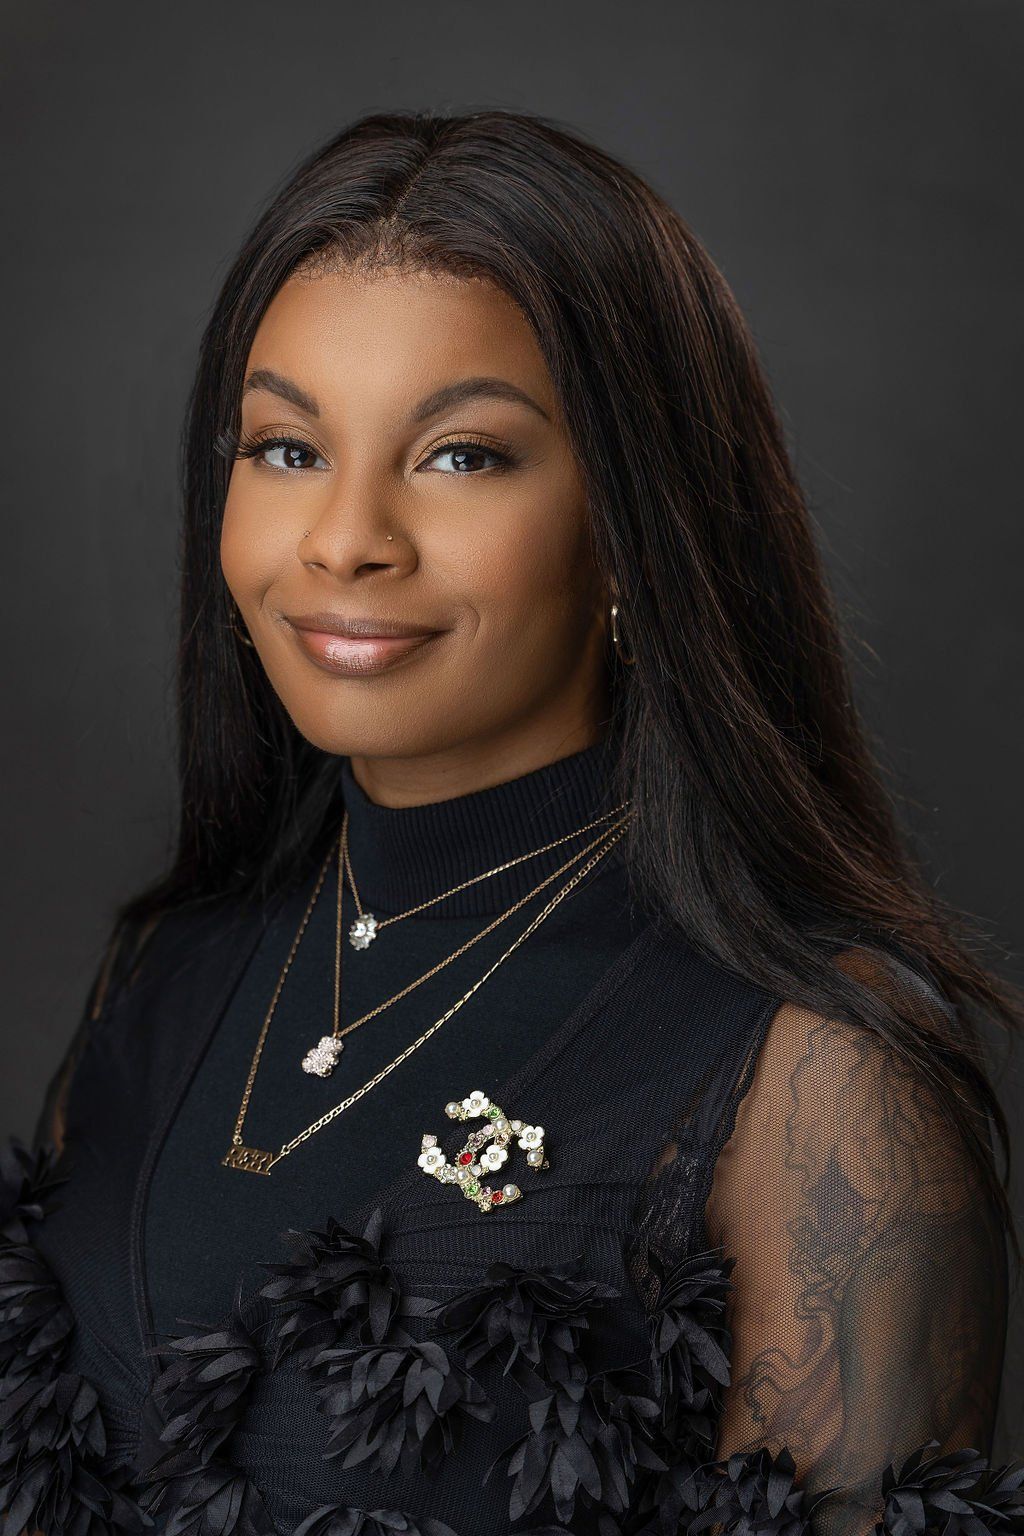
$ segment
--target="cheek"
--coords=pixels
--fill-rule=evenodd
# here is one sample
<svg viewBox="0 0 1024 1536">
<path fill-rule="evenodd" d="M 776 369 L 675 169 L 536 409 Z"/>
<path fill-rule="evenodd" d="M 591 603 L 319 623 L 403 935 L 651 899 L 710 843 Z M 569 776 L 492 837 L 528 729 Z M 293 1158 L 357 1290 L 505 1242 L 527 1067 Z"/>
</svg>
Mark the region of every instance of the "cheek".
<svg viewBox="0 0 1024 1536">
<path fill-rule="evenodd" d="M 237 476 L 233 475 L 228 489 L 221 529 L 219 553 L 223 574 L 230 589 L 239 601 L 261 594 L 287 559 L 288 534 L 280 519 L 260 515 L 260 509 L 251 496 L 242 494 Z"/>
<path fill-rule="evenodd" d="M 491 507 L 490 516 L 467 536 L 460 551 L 452 552 L 464 591 L 478 609 L 483 626 L 498 629 L 520 625 L 528 614 L 531 626 L 566 623 L 567 616 L 585 617 L 585 600 L 594 578 L 585 511 L 576 496 L 537 497 L 502 513 Z"/>
</svg>

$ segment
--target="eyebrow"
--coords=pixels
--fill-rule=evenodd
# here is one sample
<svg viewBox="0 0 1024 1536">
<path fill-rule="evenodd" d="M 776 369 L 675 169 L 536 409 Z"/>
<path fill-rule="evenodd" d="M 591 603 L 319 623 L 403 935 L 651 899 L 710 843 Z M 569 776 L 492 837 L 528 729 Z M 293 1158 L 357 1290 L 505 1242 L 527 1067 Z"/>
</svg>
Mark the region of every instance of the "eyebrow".
<svg viewBox="0 0 1024 1536">
<path fill-rule="evenodd" d="M 472 376 L 446 384 L 425 397 L 415 406 L 406 419 L 406 426 L 418 425 L 470 399 L 479 398 L 503 399 L 522 404 L 536 412 L 546 421 L 551 421 L 548 412 L 526 392 L 507 380 L 492 376 Z M 320 419 L 320 408 L 315 398 L 287 377 L 269 369 L 260 368 L 253 371 L 244 382 L 243 395 L 254 390 L 263 390 L 274 394 L 316 419 Z"/>
</svg>

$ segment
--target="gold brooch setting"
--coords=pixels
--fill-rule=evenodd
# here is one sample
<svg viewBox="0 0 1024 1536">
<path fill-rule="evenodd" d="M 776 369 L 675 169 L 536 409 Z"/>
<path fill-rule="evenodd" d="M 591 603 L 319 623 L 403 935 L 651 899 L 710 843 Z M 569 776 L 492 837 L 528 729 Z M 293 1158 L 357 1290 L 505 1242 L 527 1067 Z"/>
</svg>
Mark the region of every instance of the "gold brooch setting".
<svg viewBox="0 0 1024 1536">
<path fill-rule="evenodd" d="M 454 1185 L 483 1212 L 519 1200 L 523 1191 L 511 1181 L 496 1189 L 481 1181 L 488 1174 L 498 1173 L 508 1160 L 510 1144 L 514 1141 L 525 1152 L 528 1166 L 537 1170 L 549 1167 L 544 1145 L 544 1128 L 510 1117 L 478 1089 L 460 1101 L 451 1101 L 444 1107 L 448 1118 L 462 1121 L 482 1119 L 487 1123 L 470 1134 L 452 1163 L 438 1145 L 436 1136 L 428 1133 L 423 1135 L 418 1165 L 424 1172 L 443 1183 Z"/>
</svg>

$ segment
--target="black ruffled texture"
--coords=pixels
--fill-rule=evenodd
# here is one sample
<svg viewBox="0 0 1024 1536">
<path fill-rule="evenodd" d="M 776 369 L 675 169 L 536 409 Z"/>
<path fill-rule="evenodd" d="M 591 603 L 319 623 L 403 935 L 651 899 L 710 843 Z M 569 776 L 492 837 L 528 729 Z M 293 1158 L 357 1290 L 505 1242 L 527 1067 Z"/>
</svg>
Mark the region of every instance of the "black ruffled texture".
<svg viewBox="0 0 1024 1536">
<path fill-rule="evenodd" d="M 49 1141 L 32 1152 L 14 1136 L 0 1152 L 0 1509 L 11 1532 L 40 1530 L 46 1536 L 113 1536 L 114 1531 L 141 1531 L 151 1523 L 131 1490 L 131 1467 L 109 1453 L 106 1426 L 95 1387 L 81 1375 L 63 1369 L 74 1324 L 57 1278 L 32 1240 L 33 1227 L 47 1215 L 55 1189 L 66 1180 L 55 1173 L 59 1154 Z"/>
<path fill-rule="evenodd" d="M 206 1464 L 217 1455 L 241 1420 L 254 1378 L 265 1369 L 264 1353 L 257 1339 L 250 1334 L 238 1310 L 237 1298 L 230 1317 L 222 1327 L 174 1335 L 158 1351 L 170 1357 L 153 1382 L 152 1396 L 162 1421 L 156 1441 L 144 1440 L 139 1466 L 147 1479 L 177 1465 L 186 1457 Z"/>
<path fill-rule="evenodd" d="M 724 1319 L 734 1262 L 710 1249 L 669 1263 L 653 1249 L 648 1252 L 648 1265 L 657 1285 L 649 1314 L 650 1359 L 653 1385 L 662 1409 L 663 1427 L 673 1440 L 690 1444 L 710 1444 L 718 1409 L 720 1390 L 729 1383 L 731 1335 Z"/>
<path fill-rule="evenodd" d="M 706 1506 L 716 1487 L 714 1452 L 723 1389 L 730 1381 L 731 1334 L 724 1319 L 734 1261 L 710 1249 L 670 1261 L 652 1247 L 647 1250 L 646 1266 L 656 1285 L 648 1310 L 649 1370 L 659 1409 L 653 1437 L 663 1468 L 644 1480 L 637 1503 L 641 1518 L 640 1531 L 675 1536 Z"/>
<path fill-rule="evenodd" d="M 26 1241 L 0 1245 L 0 1400 L 26 1382 L 43 1380 L 64 1356 L 74 1325 L 73 1317 L 65 1303 L 62 1290 L 49 1266 L 35 1247 Z"/>
<path fill-rule="evenodd" d="M 512 1481 L 509 1516 L 515 1522 L 539 1511 L 549 1498 L 559 1521 L 572 1521 L 579 1506 L 591 1510 L 595 1521 L 598 1514 L 620 1515 L 628 1509 L 635 1480 L 642 1470 L 660 1471 L 665 1465 L 652 1449 L 650 1429 L 660 1410 L 642 1376 L 634 1370 L 612 1370 L 590 1375 L 579 1360 L 571 1360 L 557 1380 L 547 1381 L 536 1375 L 529 1408 L 530 1427 L 527 1433 L 502 1453 L 487 1471 L 487 1478 L 503 1462 Z"/>
<path fill-rule="evenodd" d="M 198 1470 L 152 1484 L 144 1491 L 143 1500 L 148 1513 L 166 1512 L 165 1536 L 275 1536 L 276 1529 L 258 1489 L 244 1473 L 224 1460 L 215 1458 Z"/>
<path fill-rule="evenodd" d="M 811 1500 L 797 1482 L 794 1460 L 785 1446 L 776 1457 L 766 1447 L 750 1453 L 738 1453 L 704 1470 L 700 1480 L 700 1509 L 687 1523 L 688 1536 L 696 1536 L 711 1526 L 721 1526 L 722 1531 L 746 1536 L 804 1536 L 815 1509 L 832 1491 L 823 1489 Z"/>
<path fill-rule="evenodd" d="M 380 1253 L 381 1215 L 377 1211 L 360 1239 L 331 1219 L 323 1231 L 292 1232 L 300 1251 L 291 1264 L 266 1265 L 275 1276 L 261 1291 L 275 1306 L 274 1362 L 290 1354 L 312 1374 L 330 1430 L 328 1451 L 349 1466 L 435 1470 L 456 1447 L 464 1418 L 492 1419 L 495 1409 L 469 1370 L 478 1365 L 499 1366 L 524 1392 L 530 1429 L 496 1459 L 510 1477 L 512 1521 L 540 1520 L 520 1536 L 571 1536 L 565 1521 L 592 1536 L 807 1536 L 818 1504 L 847 1495 L 842 1487 L 806 1494 L 786 1446 L 775 1456 L 765 1448 L 712 1460 L 722 1387 L 728 1384 L 731 1340 L 724 1318 L 733 1261 L 705 1251 L 670 1262 L 649 1253 L 656 1289 L 648 1314 L 649 1354 L 628 1368 L 595 1370 L 594 1321 L 617 1292 L 582 1275 L 582 1259 L 530 1269 L 492 1264 L 483 1283 L 431 1308 L 406 1296 Z M 13 1136 L 0 1153 L 0 1513 L 12 1533 L 41 1531 L 46 1536 L 102 1536 L 145 1531 L 161 1513 L 167 1536 L 279 1536 L 258 1488 L 230 1459 L 230 1444 L 258 1373 L 272 1367 L 259 1338 L 248 1331 L 236 1305 L 224 1324 L 171 1338 L 146 1409 L 139 1457 L 134 1468 L 110 1457 L 101 1405 L 92 1383 L 63 1367 L 75 1325 L 58 1281 L 31 1237 L 61 1183 L 52 1144 L 31 1152 Z M 995 1468 L 973 1448 L 936 1456 L 934 1439 L 887 1469 L 879 1483 L 877 1536 L 1019 1536 L 1024 1530 L 1024 1461 Z M 444 1522 L 391 1509 L 364 1510 L 334 1503 L 313 1509 L 289 1536 L 457 1536 Z M 414 1342 L 398 1325 L 402 1316 L 429 1314 L 438 1333 L 452 1335 L 464 1361 L 457 1364 L 433 1338 Z"/>
<path fill-rule="evenodd" d="M 425 1341 L 325 1350 L 317 1361 L 327 1379 L 317 1392 L 318 1404 L 331 1422 L 328 1455 L 340 1455 L 344 1467 L 363 1465 L 388 1475 L 400 1462 L 404 1473 L 419 1465 L 432 1473 L 455 1448 L 465 1416 L 489 1422 L 496 1411 L 477 1382 L 435 1342 Z"/>
<path fill-rule="evenodd" d="M 128 1486 L 130 1469 L 124 1465 L 108 1466 L 106 1432 L 95 1388 L 76 1373 L 60 1372 L 46 1380 L 26 1382 L 0 1404 L 0 1507 L 12 1532 L 41 1530 L 47 1536 L 110 1536 L 117 1530 L 140 1531 L 148 1524 Z"/>
<path fill-rule="evenodd" d="M 367 1511 L 330 1503 L 317 1508 L 292 1532 L 292 1536 L 458 1536 L 451 1527 L 438 1520 L 412 1516 L 399 1511 L 382 1509 Z"/>
<path fill-rule="evenodd" d="M 989 1532 L 1019 1532 L 1024 1529 L 1024 1463 L 1017 1461 L 993 1469 L 988 1459 L 972 1448 L 951 1452 L 941 1456 L 928 1456 L 940 1443 L 932 1439 L 915 1449 L 898 1468 L 892 1463 L 883 1476 L 884 1512 L 875 1531 L 886 1536 L 926 1536 L 926 1532 L 944 1536 L 976 1536 Z"/>
<path fill-rule="evenodd" d="M 45 1142 L 32 1151 L 18 1137 L 10 1137 L 6 1145 L 0 1145 L 0 1242 L 21 1244 L 29 1243 L 31 1226 L 40 1221 L 51 1207 L 55 1191 L 67 1181 L 67 1176 L 56 1172 L 58 1157 L 54 1144 Z"/>
<path fill-rule="evenodd" d="M 158 1351 L 169 1357 L 154 1381 L 137 1458 L 137 1475 L 142 1488 L 142 1505 L 151 1516 L 169 1510 L 168 1536 L 186 1532 L 204 1536 L 270 1536 L 275 1528 L 259 1491 L 249 1478 L 230 1463 L 228 1442 L 243 1417 L 254 1378 L 265 1369 L 265 1355 L 259 1342 L 248 1330 L 240 1315 L 237 1297 L 225 1326 L 174 1335 Z"/>
<path fill-rule="evenodd" d="M 436 1310 L 435 1320 L 440 1331 L 454 1334 L 470 1370 L 492 1356 L 501 1360 L 505 1371 L 515 1373 L 523 1361 L 545 1379 L 553 1379 L 564 1372 L 564 1363 L 578 1353 L 582 1333 L 590 1326 L 590 1312 L 621 1294 L 614 1288 L 580 1276 L 582 1255 L 565 1263 L 526 1269 L 499 1262 L 490 1265 L 482 1285 L 463 1291 Z"/>
<path fill-rule="evenodd" d="M 294 1242 L 299 1256 L 290 1262 L 262 1264 L 277 1277 L 263 1284 L 259 1293 L 275 1304 L 278 1314 L 276 1363 L 290 1352 L 300 1364 L 311 1366 L 322 1349 L 337 1346 L 347 1326 L 355 1322 L 361 1343 L 380 1344 L 390 1333 L 400 1308 L 401 1294 L 398 1282 L 378 1251 L 383 1216 L 379 1209 L 372 1214 L 362 1238 L 354 1236 L 331 1217 L 325 1230 L 289 1231 L 286 1235 Z"/>
</svg>

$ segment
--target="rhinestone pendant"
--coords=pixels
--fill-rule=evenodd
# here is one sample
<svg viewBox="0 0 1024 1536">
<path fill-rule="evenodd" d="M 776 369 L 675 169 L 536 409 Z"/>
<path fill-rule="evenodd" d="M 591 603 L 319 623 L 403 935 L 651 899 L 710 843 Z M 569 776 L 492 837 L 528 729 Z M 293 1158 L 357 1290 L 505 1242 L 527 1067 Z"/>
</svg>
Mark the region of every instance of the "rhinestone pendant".
<svg viewBox="0 0 1024 1536">
<path fill-rule="evenodd" d="M 378 925 L 375 916 L 369 913 L 365 913 L 353 922 L 349 930 L 349 939 L 352 946 L 357 949 L 366 949 L 375 937 Z"/>
<path fill-rule="evenodd" d="M 309 1050 L 302 1060 L 303 1071 L 323 1077 L 329 1076 L 339 1060 L 344 1048 L 343 1042 L 329 1035 L 321 1038 L 317 1045 Z"/>
</svg>

